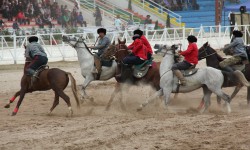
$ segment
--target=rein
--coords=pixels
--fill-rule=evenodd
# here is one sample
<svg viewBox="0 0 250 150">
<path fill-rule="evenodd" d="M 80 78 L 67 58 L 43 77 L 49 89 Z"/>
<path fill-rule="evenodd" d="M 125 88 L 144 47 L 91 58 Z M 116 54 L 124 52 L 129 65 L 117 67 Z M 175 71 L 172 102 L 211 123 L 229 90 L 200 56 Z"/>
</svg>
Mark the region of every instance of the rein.
<svg viewBox="0 0 250 150">
<path fill-rule="evenodd" d="M 84 40 L 81 36 L 76 42 L 74 45 L 69 43 L 73 48 L 86 48 L 91 55 L 94 55 L 92 53 L 84 41 Z M 80 47 L 76 45 L 80 43 L 82 43 L 86 46 L 84 47 Z"/>
<path fill-rule="evenodd" d="M 210 54 L 207 54 L 206 50 L 207 52 L 207 47 L 205 48 L 204 49 L 201 53 L 200 52 L 198 56 L 200 59 L 203 59 L 213 55 L 217 53 L 216 51 Z M 205 53 L 205 56 L 204 57 L 200 57 L 201 54 L 202 54 Z"/>
</svg>

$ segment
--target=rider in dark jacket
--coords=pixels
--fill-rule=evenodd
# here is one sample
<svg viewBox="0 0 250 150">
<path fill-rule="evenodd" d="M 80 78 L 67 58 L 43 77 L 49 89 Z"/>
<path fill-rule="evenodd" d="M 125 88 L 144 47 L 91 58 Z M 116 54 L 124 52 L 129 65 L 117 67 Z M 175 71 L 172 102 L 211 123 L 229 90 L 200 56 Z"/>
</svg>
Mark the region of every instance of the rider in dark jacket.
<svg viewBox="0 0 250 150">
<path fill-rule="evenodd" d="M 34 36 L 32 36 L 27 40 L 29 40 L 29 44 L 26 46 L 25 55 L 26 58 L 30 58 L 32 60 L 31 62 L 25 69 L 27 75 L 32 76 L 33 80 L 38 76 L 35 74 L 37 69 L 43 65 L 46 65 L 48 61 L 47 54 L 46 54 L 44 49 L 38 42 L 38 37 Z"/>
</svg>

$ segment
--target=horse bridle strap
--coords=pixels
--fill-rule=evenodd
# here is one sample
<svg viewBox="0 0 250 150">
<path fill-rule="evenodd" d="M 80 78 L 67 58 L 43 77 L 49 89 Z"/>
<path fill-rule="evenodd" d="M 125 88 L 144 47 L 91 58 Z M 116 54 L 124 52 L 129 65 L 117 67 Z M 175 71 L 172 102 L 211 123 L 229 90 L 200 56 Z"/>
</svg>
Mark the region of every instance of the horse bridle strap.
<svg viewBox="0 0 250 150">
<path fill-rule="evenodd" d="M 202 57 L 199 58 L 203 59 L 213 55 L 217 53 L 216 51 L 210 54 L 207 54 L 206 49 L 207 51 L 207 47 L 205 48 L 204 49 L 198 56 L 203 53 L 205 53 L 206 56 Z"/>
<path fill-rule="evenodd" d="M 73 46 L 72 44 L 73 49 L 74 48 L 86 48 L 91 55 L 93 55 L 91 51 L 90 51 L 88 47 L 84 41 L 82 37 L 80 37 Z M 86 46 L 84 47 L 78 47 L 77 44 L 79 43 L 81 42 Z"/>
</svg>

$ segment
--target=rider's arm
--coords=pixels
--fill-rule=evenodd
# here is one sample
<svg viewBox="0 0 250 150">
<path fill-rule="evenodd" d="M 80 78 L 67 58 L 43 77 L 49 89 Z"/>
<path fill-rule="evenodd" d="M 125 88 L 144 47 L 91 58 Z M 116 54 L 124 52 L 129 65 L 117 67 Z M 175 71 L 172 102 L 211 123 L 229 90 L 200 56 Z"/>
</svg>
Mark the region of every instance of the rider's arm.
<svg viewBox="0 0 250 150">
<path fill-rule="evenodd" d="M 128 46 L 128 49 L 132 50 L 134 46 L 134 42 Z"/>
<path fill-rule="evenodd" d="M 186 50 L 179 53 L 184 56 L 190 53 L 194 50 L 194 45 L 193 44 L 189 44 L 187 50 Z"/>
<path fill-rule="evenodd" d="M 105 37 L 101 40 L 103 40 L 101 44 L 96 46 L 92 47 L 92 49 L 96 50 L 104 48 L 108 43 L 109 45 L 109 41 L 108 37 Z"/>
<path fill-rule="evenodd" d="M 134 41 L 134 47 L 132 51 L 134 53 L 135 53 L 139 50 L 143 48 L 143 42 L 142 44 L 141 40 L 137 39 Z"/>
<path fill-rule="evenodd" d="M 31 51 L 30 44 L 26 46 L 25 52 L 24 56 L 27 58 L 30 58 L 30 53 Z"/>
<path fill-rule="evenodd" d="M 230 44 L 223 48 L 223 51 L 226 51 L 234 47 L 239 44 L 237 40 L 233 40 Z"/>
</svg>

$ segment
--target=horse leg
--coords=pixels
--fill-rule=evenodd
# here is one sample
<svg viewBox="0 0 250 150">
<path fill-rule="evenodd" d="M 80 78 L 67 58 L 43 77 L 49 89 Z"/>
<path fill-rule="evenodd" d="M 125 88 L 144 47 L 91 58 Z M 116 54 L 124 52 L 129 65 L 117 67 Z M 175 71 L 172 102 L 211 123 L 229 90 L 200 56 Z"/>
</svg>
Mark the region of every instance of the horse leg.
<svg viewBox="0 0 250 150">
<path fill-rule="evenodd" d="M 250 88 L 248 86 L 247 91 L 247 103 L 249 107 L 250 105 Z"/>
<path fill-rule="evenodd" d="M 55 91 L 55 95 L 53 104 L 48 114 L 51 115 L 51 114 L 54 109 L 59 103 L 59 96 Z"/>
<path fill-rule="evenodd" d="M 204 86 L 203 89 L 204 97 L 203 98 L 204 104 L 205 106 L 201 108 L 200 109 L 200 113 L 204 113 L 210 105 L 211 103 L 210 104 L 210 99 L 212 92 L 206 87 L 208 86 Z"/>
<path fill-rule="evenodd" d="M 85 90 L 91 81 L 95 80 L 89 77 L 86 77 L 82 86 L 81 90 L 82 90 L 81 96 L 81 100 L 83 103 L 85 99 L 90 99 L 91 102 L 94 102 L 94 99 L 93 98 L 88 96 Z"/>
<path fill-rule="evenodd" d="M 26 88 L 21 88 L 20 92 L 20 96 L 17 104 L 16 107 L 12 113 L 12 116 L 15 116 L 16 115 L 23 100 L 26 92 Z"/>
<path fill-rule="evenodd" d="M 10 108 L 10 104 L 14 102 L 17 96 L 18 97 L 20 95 L 20 91 L 19 91 L 15 93 L 13 97 L 9 100 L 9 103 L 4 106 L 6 108 Z"/>
<path fill-rule="evenodd" d="M 72 107 L 71 106 L 70 99 L 63 91 L 63 90 L 55 86 L 52 86 L 52 88 L 58 96 L 62 98 L 66 103 L 68 107 L 69 111 L 69 116 L 71 117 L 73 114 Z M 56 97 L 55 98 L 56 100 Z M 54 102 L 55 104 L 55 101 Z"/>
<path fill-rule="evenodd" d="M 137 108 L 137 111 L 140 111 L 146 106 L 158 97 L 163 95 L 163 90 L 161 89 L 159 90 L 154 94 L 147 99 L 145 99 L 147 100 L 138 107 L 140 108 Z"/>
<path fill-rule="evenodd" d="M 110 100 L 109 100 L 105 110 L 107 110 L 105 111 L 109 110 L 110 107 L 112 102 L 113 102 L 114 99 L 118 92 L 119 93 L 121 94 L 121 87 L 120 83 L 117 82 L 114 90 L 112 94 L 111 95 Z"/>
<path fill-rule="evenodd" d="M 172 86 L 167 87 L 167 86 L 163 88 L 163 92 L 165 97 L 165 102 L 164 100 L 165 104 L 166 109 L 170 101 L 170 97 L 172 90 Z"/>
<path fill-rule="evenodd" d="M 231 98 L 231 101 L 233 99 L 243 86 L 242 84 L 238 85 L 237 85 L 234 90 L 230 98 Z"/>
<path fill-rule="evenodd" d="M 221 86 L 216 87 L 212 87 L 212 88 L 208 86 L 209 90 L 210 90 L 217 95 L 222 98 L 225 102 L 225 104 L 227 108 L 227 112 L 230 113 L 231 111 L 230 103 L 231 99 L 230 99 L 229 95 L 225 94 L 220 87 Z"/>
</svg>

